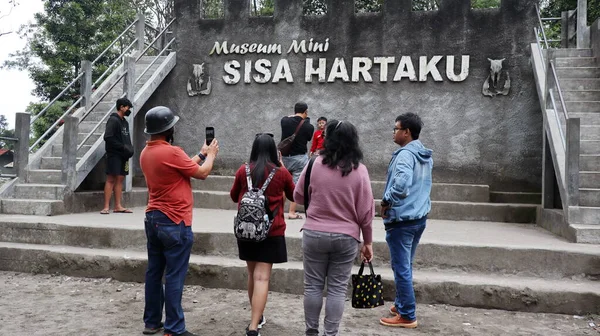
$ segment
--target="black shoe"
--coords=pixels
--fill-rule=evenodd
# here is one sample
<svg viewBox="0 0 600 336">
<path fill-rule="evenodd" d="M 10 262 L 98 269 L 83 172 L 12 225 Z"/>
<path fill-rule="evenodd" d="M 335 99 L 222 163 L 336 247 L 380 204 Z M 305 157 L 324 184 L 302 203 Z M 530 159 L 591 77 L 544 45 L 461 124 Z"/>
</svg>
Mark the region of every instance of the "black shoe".
<svg viewBox="0 0 600 336">
<path fill-rule="evenodd" d="M 259 331 L 255 330 L 249 330 L 247 331 L 246 332 L 246 336 L 260 336 L 260 335 Z"/>
<path fill-rule="evenodd" d="M 147 327 L 145 327 L 142 333 L 145 335 L 152 335 L 162 331 L 164 326 L 163 323 L 160 323 L 158 327 L 153 328 Z"/>
<path fill-rule="evenodd" d="M 263 315 L 260 320 L 258 324 L 258 328 L 259 330 L 263 328 L 262 327 L 266 324 L 266 320 L 264 316 L 265 315 Z"/>
</svg>

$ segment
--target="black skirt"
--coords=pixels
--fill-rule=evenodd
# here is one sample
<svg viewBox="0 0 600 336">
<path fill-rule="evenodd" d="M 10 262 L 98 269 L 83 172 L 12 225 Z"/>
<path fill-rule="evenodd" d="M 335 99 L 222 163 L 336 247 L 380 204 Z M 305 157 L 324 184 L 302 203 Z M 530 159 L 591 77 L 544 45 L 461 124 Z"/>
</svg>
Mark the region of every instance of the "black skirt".
<svg viewBox="0 0 600 336">
<path fill-rule="evenodd" d="M 287 251 L 285 237 L 283 236 L 277 236 L 273 237 L 267 237 L 267 239 L 261 242 L 252 242 L 237 240 L 239 255 L 239 259 L 246 261 L 269 263 L 274 264 L 287 262 Z"/>
</svg>

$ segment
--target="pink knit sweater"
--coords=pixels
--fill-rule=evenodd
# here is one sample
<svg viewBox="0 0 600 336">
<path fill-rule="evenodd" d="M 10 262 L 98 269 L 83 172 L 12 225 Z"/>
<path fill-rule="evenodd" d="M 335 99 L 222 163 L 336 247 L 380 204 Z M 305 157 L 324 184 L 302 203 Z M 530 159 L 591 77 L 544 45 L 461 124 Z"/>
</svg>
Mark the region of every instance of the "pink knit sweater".
<svg viewBox="0 0 600 336">
<path fill-rule="evenodd" d="M 359 240 L 361 231 L 365 245 L 372 243 L 372 221 L 375 213 L 374 200 L 367 168 L 362 164 L 348 175 L 343 178 L 340 169 L 332 169 L 322 164 L 322 157 L 318 156 L 314 163 L 311 174 L 311 180 L 309 188 L 310 202 L 306 220 L 303 229 L 325 232 L 347 234 Z M 304 185 L 306 170 L 306 166 L 295 188 L 294 195 L 295 203 L 304 204 Z"/>
</svg>

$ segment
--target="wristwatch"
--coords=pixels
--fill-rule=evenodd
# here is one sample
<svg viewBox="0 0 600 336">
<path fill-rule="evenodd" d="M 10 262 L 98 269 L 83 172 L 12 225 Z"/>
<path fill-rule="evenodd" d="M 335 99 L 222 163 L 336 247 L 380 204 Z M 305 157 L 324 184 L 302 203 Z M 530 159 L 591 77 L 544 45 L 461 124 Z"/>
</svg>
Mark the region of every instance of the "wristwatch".
<svg viewBox="0 0 600 336">
<path fill-rule="evenodd" d="M 206 156 L 201 153 L 198 153 L 198 155 L 201 161 L 202 161 L 206 160 Z"/>
</svg>

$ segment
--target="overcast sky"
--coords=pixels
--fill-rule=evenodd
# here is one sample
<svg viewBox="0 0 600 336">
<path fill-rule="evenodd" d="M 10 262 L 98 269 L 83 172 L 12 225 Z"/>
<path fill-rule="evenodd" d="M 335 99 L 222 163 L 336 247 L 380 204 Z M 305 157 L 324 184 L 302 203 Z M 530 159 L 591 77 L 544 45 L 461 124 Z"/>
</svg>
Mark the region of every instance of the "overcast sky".
<svg viewBox="0 0 600 336">
<path fill-rule="evenodd" d="M 13 128 L 15 113 L 24 111 L 30 101 L 38 101 L 31 93 L 34 87 L 33 82 L 29 79 L 27 71 L 7 70 L 0 70 L 0 114 L 4 114 L 7 118 L 9 123 L 9 128 Z M 41 0 L 21 0 L 19 6 L 15 7 L 9 15 L 0 19 L 0 32 L 15 31 L 23 24 L 33 20 L 33 14 L 43 11 L 43 4 Z M 0 36 L 0 64 L 5 61 L 10 53 L 20 50 L 25 46 L 25 40 L 20 39 L 17 33 Z M 9 6 L 6 1 L 0 1 L 0 16 L 8 14 Z"/>
</svg>

